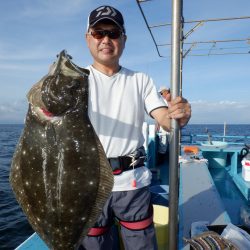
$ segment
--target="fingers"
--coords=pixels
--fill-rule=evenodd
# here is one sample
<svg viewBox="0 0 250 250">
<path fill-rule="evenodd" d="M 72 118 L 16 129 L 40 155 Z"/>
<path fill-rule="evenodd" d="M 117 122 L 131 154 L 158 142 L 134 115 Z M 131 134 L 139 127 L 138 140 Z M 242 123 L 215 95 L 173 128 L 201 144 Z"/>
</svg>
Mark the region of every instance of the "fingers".
<svg viewBox="0 0 250 250">
<path fill-rule="evenodd" d="M 169 111 L 168 109 L 169 115 L 169 117 L 173 119 L 181 119 L 186 118 L 184 119 L 189 119 L 191 115 L 191 106 L 184 97 L 178 97 L 171 101 L 171 105 L 169 105 Z"/>
<path fill-rule="evenodd" d="M 171 95 L 169 92 L 168 99 L 168 106 L 171 107 L 177 104 L 182 103 L 187 103 L 187 100 L 184 98 L 179 96 L 172 100 Z"/>
<path fill-rule="evenodd" d="M 174 114 L 185 113 L 186 110 L 188 110 L 190 105 L 189 104 L 185 98 L 179 96 L 177 97 L 171 101 L 171 105 L 169 105 L 169 113 Z"/>
<path fill-rule="evenodd" d="M 183 97 L 179 96 L 177 97 L 171 101 L 171 104 L 174 105 L 180 103 L 187 103 L 187 100 Z"/>
</svg>

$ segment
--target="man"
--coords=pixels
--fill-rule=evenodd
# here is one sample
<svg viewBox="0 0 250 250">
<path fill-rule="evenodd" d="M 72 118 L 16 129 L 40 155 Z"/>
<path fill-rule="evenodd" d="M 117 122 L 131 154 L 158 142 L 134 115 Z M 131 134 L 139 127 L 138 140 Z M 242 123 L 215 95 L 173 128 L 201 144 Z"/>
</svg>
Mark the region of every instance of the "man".
<svg viewBox="0 0 250 250">
<path fill-rule="evenodd" d="M 171 99 L 170 90 L 171 89 L 164 87 L 166 86 L 161 86 L 158 91 L 166 103 Z"/>
<path fill-rule="evenodd" d="M 159 123 L 156 122 L 156 129 L 159 140 L 158 147 L 158 152 L 157 163 L 158 165 L 162 164 L 168 155 L 168 136 L 169 132 L 168 132 L 161 127 Z M 171 99 L 170 89 L 164 86 L 161 86 L 158 91 L 158 92 L 161 96 L 164 102 L 168 105 L 168 103 Z"/>
<path fill-rule="evenodd" d="M 170 130 L 170 119 L 177 119 L 182 127 L 187 123 L 191 114 L 190 104 L 183 98 L 179 97 L 171 101 L 171 106 L 168 110 L 158 94 L 151 78 L 141 72 L 135 72 L 120 66 L 119 61 L 125 46 L 126 38 L 126 33 L 122 14 L 116 9 L 110 6 L 101 6 L 91 12 L 89 17 L 86 38 L 87 45 L 93 58 L 93 65 L 86 67 L 90 70 L 89 83 L 89 117 L 103 146 L 114 172 L 114 185 L 112 194 L 104 206 L 103 211 L 95 225 L 83 240 L 80 249 L 112 249 L 112 240 L 111 227 L 115 218 L 121 223 L 121 232 L 125 249 L 157 249 L 154 227 L 152 221 L 152 207 L 150 201 L 150 193 L 148 188 L 151 180 L 151 171 L 143 165 L 145 153 L 142 146 L 144 141 L 142 133 L 142 127 L 145 111 L 167 130 Z"/>
</svg>

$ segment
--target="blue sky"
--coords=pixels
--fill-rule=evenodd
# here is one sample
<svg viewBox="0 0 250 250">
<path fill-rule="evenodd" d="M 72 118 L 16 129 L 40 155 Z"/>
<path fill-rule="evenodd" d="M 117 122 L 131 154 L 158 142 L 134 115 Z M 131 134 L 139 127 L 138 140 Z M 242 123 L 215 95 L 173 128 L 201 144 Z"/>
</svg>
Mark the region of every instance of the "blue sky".
<svg viewBox="0 0 250 250">
<path fill-rule="evenodd" d="M 120 10 L 124 15 L 128 39 L 121 63 L 125 67 L 144 72 L 150 75 L 154 80 L 157 88 L 162 85 L 170 86 L 170 52 L 169 47 L 163 47 L 159 50 L 164 57 L 159 57 L 135 0 L 111 0 L 107 1 L 91 0 L 10 0 L 0 2 L 0 123 L 22 123 L 27 110 L 26 94 L 33 84 L 46 74 L 49 66 L 54 60 L 57 53 L 64 49 L 73 56 L 74 62 L 83 67 L 91 63 L 92 59 L 85 44 L 84 35 L 86 31 L 87 16 L 92 9 L 104 4 L 112 5 Z M 190 123 L 250 123 L 250 55 L 202 56 L 190 56 L 191 54 L 208 53 L 211 46 L 198 44 L 184 60 L 183 69 L 183 95 L 189 100 L 192 105 L 193 114 Z M 245 0 L 184 0 L 184 13 L 185 21 L 218 18 L 250 16 L 250 0 Z M 198 28 L 187 38 L 185 42 L 250 38 L 250 19 L 234 21 L 214 22 L 206 23 Z M 171 22 L 171 0 L 153 0 L 142 5 L 149 22 L 152 25 Z M 213 52 L 220 52 L 233 51 L 228 47 L 234 47 L 233 52 L 250 51 L 250 44 L 246 42 L 217 44 Z M 162 28 L 155 28 L 153 32 L 158 43 L 170 43 L 170 26 L 166 26 Z M 184 33 L 188 32 L 195 24 L 186 24 Z M 186 44 L 185 49 L 191 46 Z"/>
</svg>

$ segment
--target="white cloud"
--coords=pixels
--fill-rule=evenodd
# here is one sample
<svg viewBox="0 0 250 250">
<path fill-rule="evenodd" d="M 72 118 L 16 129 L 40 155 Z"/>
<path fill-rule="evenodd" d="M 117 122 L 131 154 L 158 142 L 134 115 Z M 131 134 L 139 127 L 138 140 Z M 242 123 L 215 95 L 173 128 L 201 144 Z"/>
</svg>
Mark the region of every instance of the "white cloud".
<svg viewBox="0 0 250 250">
<path fill-rule="evenodd" d="M 192 111 L 192 116 L 189 124 L 222 124 L 225 122 L 228 124 L 250 124 L 250 117 L 249 113 L 250 107 L 250 103 L 243 103 L 232 101 L 227 100 L 215 102 L 200 100 L 195 101 L 191 101 Z M 0 105 L 0 123 L 23 123 L 27 110 L 28 106 L 27 101 L 25 99 L 10 103 L 5 103 Z"/>
<path fill-rule="evenodd" d="M 25 99 L 10 103 L 5 103 L 0 105 L 0 123 L 23 123 L 25 116 L 27 112 L 28 105 L 26 100 Z"/>
<path fill-rule="evenodd" d="M 190 102 L 192 107 L 192 117 L 189 123 L 201 123 L 206 124 L 217 123 L 221 123 L 225 122 L 229 124 L 241 124 L 250 123 L 250 118 L 249 113 L 250 107 L 250 103 L 243 103 L 232 101 L 227 100 L 215 102 L 199 100 Z"/>
</svg>

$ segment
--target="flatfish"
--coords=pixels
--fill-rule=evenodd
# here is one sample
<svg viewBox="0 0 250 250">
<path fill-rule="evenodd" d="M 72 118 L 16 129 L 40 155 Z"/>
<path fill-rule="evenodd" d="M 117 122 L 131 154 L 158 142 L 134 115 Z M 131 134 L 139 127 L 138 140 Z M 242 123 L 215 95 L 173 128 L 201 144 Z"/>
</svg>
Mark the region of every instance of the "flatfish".
<svg viewBox="0 0 250 250">
<path fill-rule="evenodd" d="M 86 235 L 97 219 L 113 187 L 113 176 L 112 171 L 101 144 L 88 117 L 88 79 L 89 71 L 74 64 L 65 50 L 59 54 L 57 61 L 51 66 L 48 74 L 32 87 L 28 94 L 29 106 L 23 131 L 13 157 L 10 173 L 10 182 L 17 200 L 25 213 L 29 222 L 33 228 L 51 249 L 58 250 L 66 250 L 75 249 L 80 239 Z"/>
</svg>

